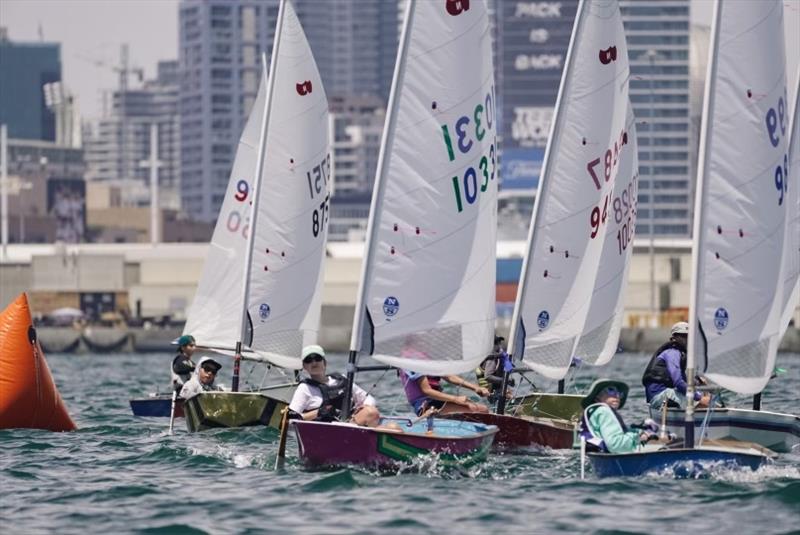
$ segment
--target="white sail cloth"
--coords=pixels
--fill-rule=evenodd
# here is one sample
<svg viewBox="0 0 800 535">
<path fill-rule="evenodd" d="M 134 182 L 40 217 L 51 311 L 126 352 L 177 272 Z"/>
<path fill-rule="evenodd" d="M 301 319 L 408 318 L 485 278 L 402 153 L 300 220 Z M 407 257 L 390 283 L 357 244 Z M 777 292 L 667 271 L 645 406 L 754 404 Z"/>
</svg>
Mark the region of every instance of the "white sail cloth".
<svg viewBox="0 0 800 535">
<path fill-rule="evenodd" d="M 784 282 L 781 276 L 789 198 L 787 188 L 789 117 L 787 102 L 783 24 L 783 6 L 780 0 L 739 0 L 717 3 L 710 52 L 709 71 L 701 137 L 699 192 L 695 213 L 695 271 L 693 279 L 695 305 L 690 312 L 696 323 L 690 332 L 694 364 L 714 382 L 725 388 L 744 394 L 758 393 L 765 387 L 773 371 L 779 339 L 784 303 Z"/>
<path fill-rule="evenodd" d="M 275 363 L 284 367 L 301 368 L 299 357 L 303 345 L 316 341 L 320 315 L 323 265 L 329 217 L 330 167 L 328 103 L 318 70 L 304 33 L 291 3 L 286 1 L 278 51 L 274 64 L 274 81 L 267 125 L 264 163 L 260 186 L 254 187 L 261 124 L 267 107 L 266 72 L 262 77 L 260 88 L 241 138 L 199 286 L 184 331 L 193 335 L 200 346 L 233 349 L 240 338 L 243 303 L 243 260 L 246 254 L 254 190 L 259 197 L 248 294 L 246 298 L 249 326 L 244 345 Z"/>
<path fill-rule="evenodd" d="M 363 325 L 363 337 L 359 349 L 390 365 L 428 374 L 460 373 L 474 368 L 491 349 L 495 324 L 496 214 L 498 171 L 496 134 L 497 116 L 493 71 L 490 26 L 485 1 L 459 2 L 410 1 L 403 41 L 400 46 L 382 152 L 372 213 L 371 233 L 364 271 L 362 309 L 356 311 L 356 325 Z"/>
<path fill-rule="evenodd" d="M 638 176 L 634 124 L 629 108 L 628 88 L 629 70 L 626 40 L 617 1 L 584 1 L 579 5 L 542 172 L 529 238 L 524 269 L 516 305 L 512 353 L 524 353 L 524 362 L 535 371 L 551 379 L 563 379 L 576 352 L 597 363 L 605 362 L 613 355 L 619 331 L 621 298 L 633 234 Z"/>
</svg>

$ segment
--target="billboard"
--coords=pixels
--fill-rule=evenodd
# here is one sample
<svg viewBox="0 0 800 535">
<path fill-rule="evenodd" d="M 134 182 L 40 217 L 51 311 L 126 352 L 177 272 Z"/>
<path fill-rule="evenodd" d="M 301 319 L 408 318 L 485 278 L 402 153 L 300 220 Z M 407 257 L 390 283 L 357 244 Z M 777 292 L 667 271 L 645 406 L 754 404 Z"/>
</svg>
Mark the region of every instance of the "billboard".
<svg viewBox="0 0 800 535">
<path fill-rule="evenodd" d="M 55 217 L 57 225 L 55 239 L 66 243 L 80 243 L 85 239 L 86 216 L 86 182 L 82 179 L 66 179 L 52 178 L 47 181 L 47 207 L 48 213 Z"/>
<path fill-rule="evenodd" d="M 502 87 L 502 120 L 501 189 L 530 190 L 536 188 L 552 119 L 562 71 L 578 4 L 578 0 L 542 1 L 506 0 L 498 3 L 500 54 L 499 68 Z"/>
</svg>

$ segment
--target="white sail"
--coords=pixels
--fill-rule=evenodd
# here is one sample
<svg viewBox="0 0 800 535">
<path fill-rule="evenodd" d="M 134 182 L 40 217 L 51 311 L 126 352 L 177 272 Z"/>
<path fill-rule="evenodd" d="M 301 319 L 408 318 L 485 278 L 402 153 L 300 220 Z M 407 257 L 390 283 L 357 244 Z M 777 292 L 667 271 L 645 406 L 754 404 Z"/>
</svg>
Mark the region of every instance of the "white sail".
<svg viewBox="0 0 800 535">
<path fill-rule="evenodd" d="M 544 162 L 513 321 L 512 352 L 518 355 L 521 349 L 518 345 L 524 339 L 524 361 L 531 368 L 550 379 L 560 379 L 565 376 L 582 335 L 586 332 L 583 348 L 601 349 L 613 335 L 622 279 L 616 292 L 603 292 L 603 284 L 615 284 L 615 271 L 624 270 L 630 244 L 619 254 L 601 280 L 597 275 L 606 239 L 615 238 L 633 211 L 630 199 L 627 212 L 622 208 L 621 192 L 636 190 L 635 157 L 630 128 L 628 93 L 629 65 L 623 26 L 617 2 L 583 0 L 579 5 Z M 619 217 L 615 217 L 615 204 L 619 204 Z"/>
<path fill-rule="evenodd" d="M 787 200 L 786 230 L 785 234 L 784 257 L 782 279 L 784 283 L 783 290 L 783 310 L 779 339 L 783 338 L 790 321 L 792 315 L 800 303 L 800 179 L 800 126 L 800 72 L 798 72 L 794 89 L 794 98 L 792 108 L 791 135 L 789 143 L 789 186 L 786 192 Z"/>
<path fill-rule="evenodd" d="M 262 76 L 261 86 L 240 141 L 231 175 L 196 296 L 188 316 L 185 332 L 195 335 L 198 345 L 233 349 L 239 338 L 242 313 L 243 262 L 245 258 L 254 190 L 259 197 L 247 299 L 249 329 L 244 344 L 280 366 L 300 368 L 299 356 L 303 345 L 315 341 L 319 325 L 329 201 L 330 156 L 327 98 L 307 40 L 291 3 L 287 1 L 284 7 L 278 52 L 274 62 L 274 79 L 267 129 L 262 181 L 257 189 L 253 183 L 259 143 L 259 130 L 267 105 L 267 76 Z"/>
<path fill-rule="evenodd" d="M 614 217 L 613 223 L 606 226 L 605 237 L 590 307 L 585 322 L 583 331 L 574 353 L 586 363 L 598 366 L 608 363 L 616 353 L 624 314 L 624 302 L 636 223 L 639 172 L 638 147 L 635 120 L 632 108 L 629 103 L 626 119 L 626 131 L 628 135 L 628 145 L 622 153 L 608 217 Z"/>
<path fill-rule="evenodd" d="M 759 393 L 772 375 L 781 328 L 783 281 L 780 277 L 788 209 L 787 184 L 789 117 L 787 102 L 783 24 L 783 6 L 780 0 L 739 0 L 735 2 L 717 2 L 710 50 L 709 75 L 704 106 L 694 230 L 693 285 L 690 307 L 690 349 L 687 368 L 695 367 L 720 386 L 744 394 Z"/>
<path fill-rule="evenodd" d="M 353 332 L 365 334 L 361 341 L 354 336 L 353 347 L 393 366 L 430 374 L 460 373 L 476 367 L 492 347 L 495 317 L 497 154 L 496 136 L 497 118 L 489 19 L 484 1 L 411 2 L 408 6 L 379 162 L 370 221 L 370 232 Z"/>
</svg>

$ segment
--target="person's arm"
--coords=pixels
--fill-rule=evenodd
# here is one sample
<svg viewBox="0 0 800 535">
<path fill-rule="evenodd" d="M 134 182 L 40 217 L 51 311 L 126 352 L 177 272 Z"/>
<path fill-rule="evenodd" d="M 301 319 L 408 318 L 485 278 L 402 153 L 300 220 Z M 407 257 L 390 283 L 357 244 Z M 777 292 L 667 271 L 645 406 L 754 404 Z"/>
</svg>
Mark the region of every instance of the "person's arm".
<svg viewBox="0 0 800 535">
<path fill-rule="evenodd" d="M 183 386 L 181 390 L 179 396 L 185 400 L 190 398 L 196 395 L 202 391 L 201 387 L 197 381 L 192 379 L 186 382 Z"/>
<path fill-rule="evenodd" d="M 456 386 L 463 387 L 473 391 L 477 394 L 482 397 L 486 397 L 490 394 L 488 390 L 484 388 L 477 385 L 471 383 L 467 381 L 461 377 L 456 375 L 451 375 L 443 377 L 446 381 Z"/>
<path fill-rule="evenodd" d="M 687 391 L 688 386 L 680 366 L 680 354 L 675 348 L 667 351 L 663 358 L 666 364 L 667 370 L 671 378 L 676 391 L 685 396 Z M 696 402 L 701 396 L 700 392 L 695 392 L 694 398 Z"/>
<path fill-rule="evenodd" d="M 353 402 L 355 409 L 364 405 L 376 406 L 376 402 L 373 396 L 369 394 L 356 384 L 354 382 L 353 387 Z"/>
<path fill-rule="evenodd" d="M 301 383 L 297 388 L 294 393 L 291 401 L 289 407 L 290 410 L 302 416 L 304 420 L 312 420 L 316 418 L 318 413 L 318 409 L 308 410 L 310 402 L 312 398 L 309 388 L 307 384 Z"/>
<path fill-rule="evenodd" d="M 421 376 L 417 381 L 420 389 L 424 395 L 432 399 L 435 399 L 441 401 L 454 403 L 462 405 L 467 405 L 469 402 L 467 396 L 456 396 L 442 392 L 431 387 L 426 376 Z"/>
<path fill-rule="evenodd" d="M 619 422 L 611 409 L 606 406 L 601 406 L 595 410 L 590 419 L 593 426 L 597 429 L 607 448 L 610 453 L 623 453 L 635 451 L 639 445 L 642 438 L 638 431 L 634 431 L 624 432 Z"/>
</svg>

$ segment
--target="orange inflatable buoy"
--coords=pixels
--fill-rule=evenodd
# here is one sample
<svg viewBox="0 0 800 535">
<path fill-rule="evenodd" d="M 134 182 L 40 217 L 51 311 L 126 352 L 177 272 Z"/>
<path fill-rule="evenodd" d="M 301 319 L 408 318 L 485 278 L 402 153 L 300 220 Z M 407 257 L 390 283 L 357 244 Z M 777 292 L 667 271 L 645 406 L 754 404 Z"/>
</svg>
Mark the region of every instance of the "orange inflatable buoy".
<svg viewBox="0 0 800 535">
<path fill-rule="evenodd" d="M 34 428 L 55 431 L 68 431 L 76 428 L 56 387 L 34 329 L 27 296 L 23 293 L 0 314 L 0 429 L 19 428 Z"/>
</svg>

